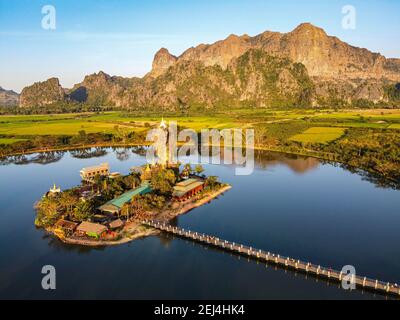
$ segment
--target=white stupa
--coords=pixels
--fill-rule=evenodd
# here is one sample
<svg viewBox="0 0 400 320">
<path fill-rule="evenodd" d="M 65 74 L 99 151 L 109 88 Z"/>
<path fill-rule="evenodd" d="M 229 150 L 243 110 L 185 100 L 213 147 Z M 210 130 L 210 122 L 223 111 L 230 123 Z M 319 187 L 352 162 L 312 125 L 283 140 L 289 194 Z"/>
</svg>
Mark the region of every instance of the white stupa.
<svg viewBox="0 0 400 320">
<path fill-rule="evenodd" d="M 161 130 L 165 133 L 166 137 L 165 145 L 158 145 L 157 154 L 160 160 L 157 162 L 163 166 L 168 166 L 169 160 L 169 153 L 168 142 L 169 138 L 168 125 L 166 121 L 162 118 L 159 128 Z"/>
<path fill-rule="evenodd" d="M 61 189 L 54 184 L 53 187 L 48 191 L 52 194 L 56 194 L 61 193 Z"/>
<path fill-rule="evenodd" d="M 162 120 L 159 126 L 160 129 L 166 130 L 168 127 L 167 123 L 162 117 Z"/>
</svg>

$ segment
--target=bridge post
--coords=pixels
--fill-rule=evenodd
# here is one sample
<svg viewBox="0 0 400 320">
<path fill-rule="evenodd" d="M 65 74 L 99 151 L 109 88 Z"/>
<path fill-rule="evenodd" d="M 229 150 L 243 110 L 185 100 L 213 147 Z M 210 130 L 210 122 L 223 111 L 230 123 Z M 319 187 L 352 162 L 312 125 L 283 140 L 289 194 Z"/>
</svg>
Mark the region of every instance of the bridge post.
<svg viewBox="0 0 400 320">
<path fill-rule="evenodd" d="M 363 281 L 362 286 L 365 287 L 366 279 L 366 277 L 364 277 Z"/>
<path fill-rule="evenodd" d="M 375 287 L 374 287 L 376 291 L 378 284 L 378 280 L 376 280 L 375 283 Z"/>
</svg>

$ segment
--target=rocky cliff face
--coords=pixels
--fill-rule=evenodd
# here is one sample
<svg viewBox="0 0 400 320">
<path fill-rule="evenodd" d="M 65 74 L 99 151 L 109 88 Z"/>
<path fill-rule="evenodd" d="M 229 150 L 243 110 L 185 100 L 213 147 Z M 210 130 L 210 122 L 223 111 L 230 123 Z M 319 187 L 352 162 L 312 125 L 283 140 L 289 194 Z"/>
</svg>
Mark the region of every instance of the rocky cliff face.
<svg viewBox="0 0 400 320">
<path fill-rule="evenodd" d="M 385 103 L 389 106 L 400 106 L 400 59 L 387 59 L 380 54 L 346 44 L 335 37 L 328 36 L 323 29 L 304 23 L 289 33 L 265 32 L 254 37 L 232 35 L 225 39 L 209 45 L 201 45 L 187 50 L 179 57 L 174 56 L 165 48 L 160 49 L 155 55 L 151 72 L 142 79 L 132 78 L 112 77 L 103 72 L 87 76 L 82 83 L 76 85 L 65 94 L 55 78 L 24 89 L 21 96 L 21 106 L 44 105 L 62 100 L 86 103 L 97 106 L 113 106 L 124 109 L 152 108 L 173 110 L 186 109 L 251 106 L 258 107 L 297 106 L 321 106 L 328 107 L 380 103 Z"/>
<path fill-rule="evenodd" d="M 157 77 L 164 73 L 173 65 L 174 65 L 177 60 L 175 56 L 170 54 L 168 50 L 164 48 L 161 48 L 156 54 L 154 58 L 152 66 L 152 70 L 149 75 L 152 77 Z"/>
<path fill-rule="evenodd" d="M 17 106 L 18 106 L 19 102 L 19 94 L 11 90 L 6 90 L 1 87 L 0 88 L 0 106 L 6 107 Z"/>
<path fill-rule="evenodd" d="M 127 90 L 127 96 L 133 99 L 126 102 L 133 107 L 138 108 L 144 105 L 150 108 L 163 108 L 171 110 L 194 108 L 227 108 L 248 105 L 260 107 L 303 106 L 313 104 L 312 97 L 314 90 L 312 81 L 303 65 L 292 62 L 288 59 L 271 56 L 261 50 L 251 49 L 241 56 L 232 60 L 223 70 L 219 65 L 207 66 L 197 61 L 181 60 L 156 79 L 151 81 L 145 82 Z"/>
<path fill-rule="evenodd" d="M 104 106 L 108 105 L 121 106 L 121 103 L 125 89 L 131 86 L 135 82 L 136 78 L 128 79 L 121 77 L 113 77 L 101 71 L 98 73 L 86 76 L 83 82 L 74 86 L 68 93 L 68 98 L 72 101 L 88 103 L 92 105 Z"/>
<path fill-rule="evenodd" d="M 291 32 L 285 34 L 274 32 L 266 32 L 251 38 L 247 35 L 239 36 L 231 35 L 226 39 L 210 45 L 200 45 L 195 48 L 191 48 L 182 54 L 176 61 L 185 60 L 198 61 L 207 66 L 216 65 L 226 68 L 232 59 L 237 58 L 250 49 L 261 49 L 271 55 L 287 58 L 305 65 L 311 77 L 330 79 L 379 79 L 384 78 L 394 81 L 400 82 L 400 59 L 387 59 L 378 53 L 373 53 L 365 49 L 357 48 L 347 44 L 334 37 L 328 36 L 323 29 L 314 26 L 308 22 L 300 25 Z"/>
<path fill-rule="evenodd" d="M 66 95 L 57 78 L 51 78 L 46 81 L 42 82 L 38 82 L 30 86 L 23 89 L 21 93 L 20 100 L 20 107 L 40 107 L 62 101 L 65 101 Z"/>
</svg>

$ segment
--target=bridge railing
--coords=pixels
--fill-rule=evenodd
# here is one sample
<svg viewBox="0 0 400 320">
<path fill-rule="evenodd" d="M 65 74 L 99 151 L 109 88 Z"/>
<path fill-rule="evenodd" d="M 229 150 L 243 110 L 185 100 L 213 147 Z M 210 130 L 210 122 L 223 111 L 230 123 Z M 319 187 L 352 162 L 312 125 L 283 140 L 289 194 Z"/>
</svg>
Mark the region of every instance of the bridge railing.
<svg viewBox="0 0 400 320">
<path fill-rule="evenodd" d="M 385 282 L 370 278 L 354 275 L 352 279 L 341 271 L 340 272 L 331 268 L 322 267 L 322 266 L 287 257 L 246 246 L 218 238 L 218 237 L 208 235 L 168 225 L 164 223 L 152 220 L 143 220 L 142 223 L 163 231 L 165 231 L 198 241 L 205 242 L 205 243 L 252 257 L 259 259 L 264 259 L 265 261 L 292 268 L 325 277 L 329 279 L 335 279 L 341 281 L 344 279 L 353 281 L 356 284 L 363 287 L 395 294 L 400 295 L 400 287 L 396 284 Z"/>
</svg>

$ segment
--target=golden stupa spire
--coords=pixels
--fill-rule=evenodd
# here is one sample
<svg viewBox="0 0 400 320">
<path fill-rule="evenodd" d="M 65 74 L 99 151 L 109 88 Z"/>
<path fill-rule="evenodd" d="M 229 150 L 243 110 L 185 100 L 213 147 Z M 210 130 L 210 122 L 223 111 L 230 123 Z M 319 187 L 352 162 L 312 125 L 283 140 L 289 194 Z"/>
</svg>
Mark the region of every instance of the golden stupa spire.
<svg viewBox="0 0 400 320">
<path fill-rule="evenodd" d="M 163 130 L 167 129 L 167 124 L 163 117 L 162 116 L 162 120 L 159 127 L 162 129 L 165 129 Z"/>
</svg>

